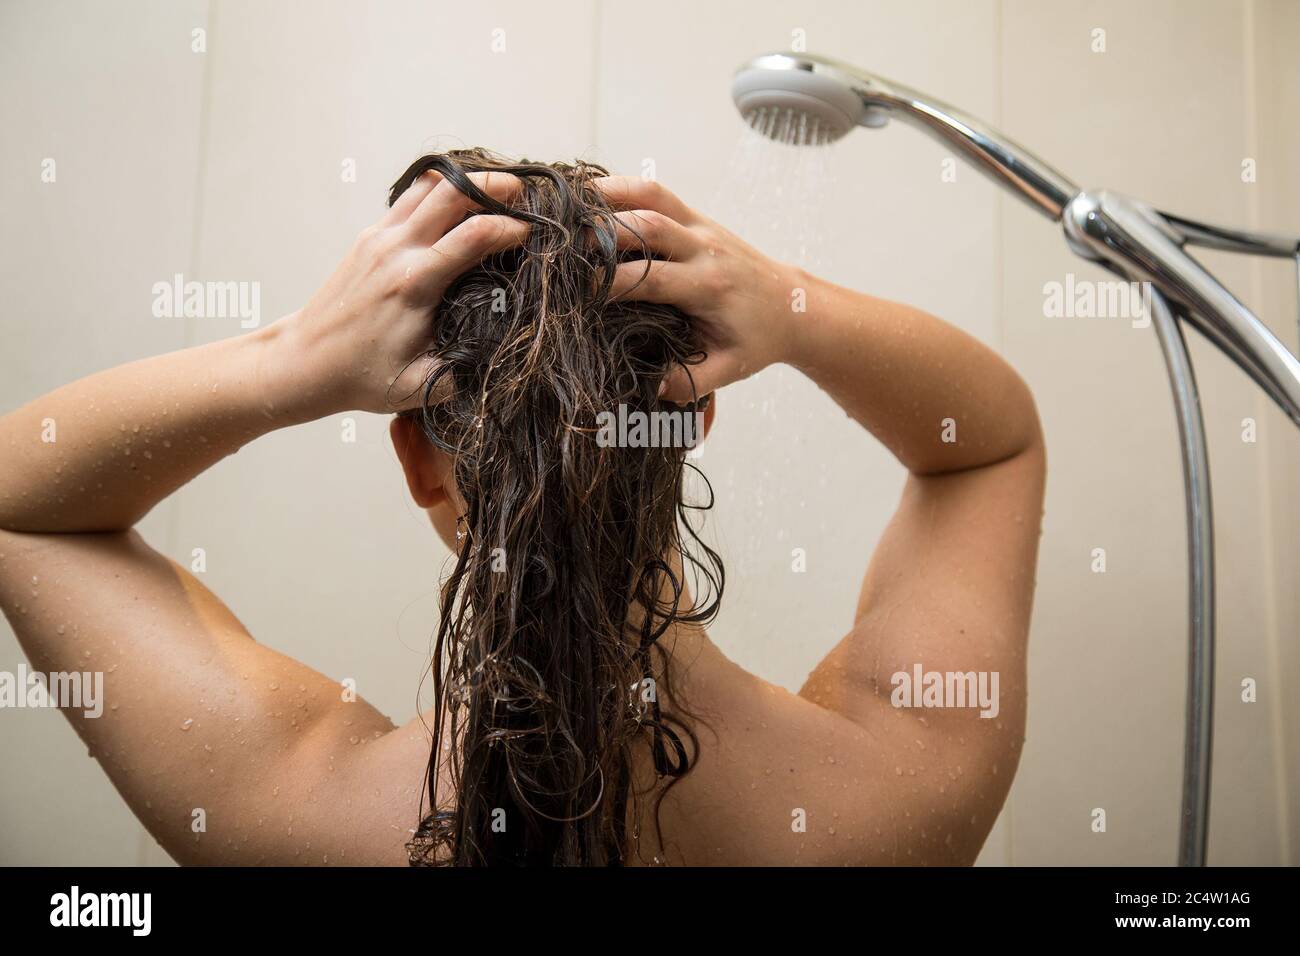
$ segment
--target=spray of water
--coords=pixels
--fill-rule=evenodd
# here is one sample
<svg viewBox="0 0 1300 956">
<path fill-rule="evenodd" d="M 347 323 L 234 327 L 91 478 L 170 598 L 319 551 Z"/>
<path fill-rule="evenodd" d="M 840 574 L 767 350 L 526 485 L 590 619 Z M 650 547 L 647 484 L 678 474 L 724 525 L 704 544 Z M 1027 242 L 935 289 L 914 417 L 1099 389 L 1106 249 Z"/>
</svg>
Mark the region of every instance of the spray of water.
<svg viewBox="0 0 1300 956">
<path fill-rule="evenodd" d="M 710 215 L 771 256 L 815 270 L 820 264 L 823 233 L 821 228 L 828 177 L 829 145 L 836 137 L 816 118 L 797 110 L 766 107 L 748 113 L 739 139 L 724 170 L 722 183 L 710 206 Z"/>
<path fill-rule="evenodd" d="M 830 537 L 833 532 L 811 516 L 806 504 L 828 488 L 823 468 L 808 468 L 811 454 L 805 436 L 819 429 L 813 417 L 825 414 L 824 403 L 805 394 L 816 388 L 792 369 L 779 365 L 733 387 L 732 399 L 749 409 L 730 428 L 741 448 L 762 448 L 760 459 L 752 462 L 741 452 L 742 467 L 710 462 L 713 452 L 706 442 L 700 457 L 728 514 L 750 516 L 725 537 L 717 522 L 705 522 L 705 539 L 723 548 L 728 563 L 730 604 L 724 604 L 723 617 L 750 641 L 767 636 L 780 644 L 778 626 L 766 615 L 752 615 L 744 609 L 764 606 L 765 594 L 752 583 L 804 579 L 789 577 L 793 550 Z M 777 260 L 797 264 L 815 274 L 826 274 L 831 257 L 824 227 L 835 200 L 836 154 L 830 144 L 838 138 L 816 118 L 796 110 L 767 107 L 747 113 L 731 156 L 722 168 L 722 179 L 706 210 L 712 218 Z M 692 496 L 705 493 L 693 484 L 687 485 Z"/>
</svg>

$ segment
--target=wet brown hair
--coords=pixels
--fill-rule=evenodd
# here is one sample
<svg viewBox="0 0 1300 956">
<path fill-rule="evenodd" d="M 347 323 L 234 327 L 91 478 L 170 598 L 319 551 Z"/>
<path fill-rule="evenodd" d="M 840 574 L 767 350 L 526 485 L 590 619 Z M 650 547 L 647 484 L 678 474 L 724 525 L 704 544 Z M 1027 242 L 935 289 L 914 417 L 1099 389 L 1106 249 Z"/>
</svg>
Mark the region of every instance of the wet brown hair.
<svg viewBox="0 0 1300 956">
<path fill-rule="evenodd" d="M 614 213 L 592 180 L 608 174 L 596 164 L 512 162 L 480 148 L 425 155 L 406 170 L 390 191 L 390 205 L 425 171 L 435 170 L 488 213 L 511 216 L 531 225 L 523 245 L 494 255 L 456 280 L 435 312 L 432 354 L 437 361 L 415 415 L 429 441 L 453 456 L 455 481 L 467 507 L 458 524 L 459 553 L 443 587 L 432 665 L 436 717 L 426 783 L 429 808 L 408 848 L 414 865 L 614 865 L 626 862 L 638 841 L 626 831 L 643 797 L 633 782 L 638 747 L 653 762 L 656 837 L 663 846 L 658 810 L 665 792 L 693 767 L 700 751 L 691 711 L 671 694 L 673 662 L 658 640 L 675 624 L 705 624 L 716 612 L 725 580 L 721 560 L 696 534 L 689 512 L 712 507 L 712 489 L 701 504 L 688 504 L 684 498 L 685 447 L 605 448 L 595 438 L 601 412 L 659 410 L 658 386 L 673 364 L 692 365 L 702 359 L 689 318 L 671 306 L 610 300 L 616 265 L 650 253 L 617 249 Z M 514 174 L 524 185 L 508 206 L 485 195 L 466 174 L 488 170 Z M 688 607 L 671 556 L 693 572 L 697 600 Z M 439 806 L 439 792 L 454 794 Z"/>
</svg>

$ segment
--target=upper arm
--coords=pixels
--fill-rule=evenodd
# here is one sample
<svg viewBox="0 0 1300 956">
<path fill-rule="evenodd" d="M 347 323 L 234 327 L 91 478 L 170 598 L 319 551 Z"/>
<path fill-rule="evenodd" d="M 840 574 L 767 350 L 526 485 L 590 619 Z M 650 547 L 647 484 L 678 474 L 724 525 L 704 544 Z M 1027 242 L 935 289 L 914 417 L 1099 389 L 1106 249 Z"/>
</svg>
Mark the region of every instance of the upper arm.
<svg viewBox="0 0 1300 956">
<path fill-rule="evenodd" d="M 909 799 L 934 803 L 944 813 L 972 825 L 977 851 L 1006 797 L 1023 742 L 1026 710 L 1026 650 L 1033 595 L 1045 475 L 1045 454 L 1040 440 L 1022 452 L 994 465 L 949 474 L 909 477 L 899 507 L 873 555 L 863 586 L 853 630 L 811 674 L 800 695 L 877 734 L 885 769 L 922 764 L 948 779 L 932 777 Z M 997 691 L 992 708 L 952 706 L 899 708 L 892 697 L 905 679 L 912 685 L 919 666 L 921 674 L 973 674 Z"/>
<path fill-rule="evenodd" d="M 192 575 L 147 546 L 136 533 L 53 535 L 0 532 L 0 602 L 35 670 L 42 672 L 82 672 L 102 680 L 101 713 L 63 710 L 130 806 L 162 846 L 183 863 L 320 862 L 330 855 L 359 861 L 379 843 L 396 853 L 405 837 L 352 807 L 352 797 L 388 806 L 410 804 L 410 818 L 415 816 L 418 796 L 360 783 L 366 775 L 359 755 L 392 735 L 388 719 L 315 670 L 255 642 L 228 608 Z"/>
</svg>

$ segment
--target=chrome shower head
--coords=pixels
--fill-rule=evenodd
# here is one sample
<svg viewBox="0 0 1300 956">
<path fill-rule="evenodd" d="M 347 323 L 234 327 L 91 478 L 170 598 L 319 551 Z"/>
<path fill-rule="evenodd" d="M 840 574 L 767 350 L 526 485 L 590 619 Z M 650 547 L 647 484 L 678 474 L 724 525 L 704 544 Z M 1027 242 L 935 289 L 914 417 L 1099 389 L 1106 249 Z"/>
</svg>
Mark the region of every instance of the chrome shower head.
<svg viewBox="0 0 1300 956">
<path fill-rule="evenodd" d="M 811 55 L 793 55 L 777 53 L 758 57 L 739 68 L 732 82 L 732 96 L 738 110 L 749 125 L 769 138 L 793 145 L 820 145 L 838 140 L 858 125 L 881 126 L 886 122 L 886 115 L 868 108 L 851 69 L 828 59 Z"/>
<path fill-rule="evenodd" d="M 893 81 L 841 62 L 809 54 L 772 53 L 755 58 L 739 68 L 732 82 L 732 98 L 744 119 L 766 137 L 793 145 L 823 144 L 838 140 L 857 126 L 881 127 L 893 117 L 918 128 L 967 158 L 981 173 L 1010 188 L 1038 211 L 1059 222 L 1067 202 L 1080 191 L 1066 177 L 1002 134 L 962 111 Z"/>
</svg>

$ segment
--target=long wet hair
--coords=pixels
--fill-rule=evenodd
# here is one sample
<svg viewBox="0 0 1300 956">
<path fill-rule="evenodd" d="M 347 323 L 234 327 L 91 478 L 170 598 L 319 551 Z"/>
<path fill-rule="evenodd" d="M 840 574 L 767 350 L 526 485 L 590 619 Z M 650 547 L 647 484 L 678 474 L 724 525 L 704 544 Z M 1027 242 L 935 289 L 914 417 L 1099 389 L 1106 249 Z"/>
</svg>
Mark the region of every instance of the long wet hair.
<svg viewBox="0 0 1300 956">
<path fill-rule="evenodd" d="M 694 766 L 700 750 L 689 705 L 672 696 L 672 655 L 658 641 L 674 624 L 703 625 L 715 615 L 725 579 L 721 560 L 696 534 L 689 512 L 712 507 L 711 488 L 703 502 L 688 505 L 683 490 L 687 448 L 679 447 L 608 447 L 597 439 L 600 413 L 663 411 L 658 386 L 672 366 L 698 364 L 702 356 L 689 318 L 671 306 L 610 300 L 616 265 L 651 254 L 617 250 L 614 213 L 592 181 L 608 172 L 593 164 L 511 162 L 482 149 L 424 155 L 390 189 L 390 205 L 425 171 L 434 170 L 488 213 L 511 216 L 531 225 L 523 246 L 493 255 L 455 281 L 434 313 L 432 355 L 437 359 L 415 416 L 431 443 L 453 456 L 455 481 L 467 508 L 458 521 L 456 563 L 444 583 L 432 664 L 435 718 L 426 785 L 427 809 L 408 848 L 412 865 L 619 865 L 637 853 L 646 835 L 627 830 L 639 818 L 639 801 L 653 794 L 654 838 L 664 847 L 658 807 L 668 789 Z M 523 181 L 522 195 L 504 205 L 480 191 L 466 174 L 486 170 L 513 174 Z M 634 779 L 639 749 L 655 770 L 656 782 L 640 793 Z M 670 559 L 676 555 L 700 592 L 690 603 Z"/>
</svg>

